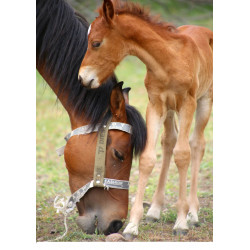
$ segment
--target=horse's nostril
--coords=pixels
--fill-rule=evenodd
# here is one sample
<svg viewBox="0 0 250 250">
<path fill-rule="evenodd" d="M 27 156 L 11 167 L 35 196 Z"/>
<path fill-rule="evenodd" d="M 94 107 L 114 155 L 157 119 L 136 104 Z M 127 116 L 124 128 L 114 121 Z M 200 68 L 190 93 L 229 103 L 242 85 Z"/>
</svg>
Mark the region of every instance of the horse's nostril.
<svg viewBox="0 0 250 250">
<path fill-rule="evenodd" d="M 123 222 L 119 220 L 115 220 L 111 222 L 106 232 L 105 233 L 106 235 L 114 233 L 117 233 L 123 225 Z"/>
</svg>

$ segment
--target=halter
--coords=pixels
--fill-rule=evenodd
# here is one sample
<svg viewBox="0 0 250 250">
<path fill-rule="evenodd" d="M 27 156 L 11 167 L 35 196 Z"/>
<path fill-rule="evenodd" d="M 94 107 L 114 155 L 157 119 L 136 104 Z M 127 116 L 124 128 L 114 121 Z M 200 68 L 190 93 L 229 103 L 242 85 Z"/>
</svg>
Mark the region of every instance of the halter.
<svg viewBox="0 0 250 250">
<path fill-rule="evenodd" d="M 86 194 L 88 190 L 94 187 L 100 187 L 106 189 L 112 188 L 119 189 L 129 189 L 129 181 L 104 178 L 105 170 L 106 148 L 108 130 L 119 130 L 127 133 L 132 134 L 132 129 L 131 125 L 125 123 L 115 122 L 111 122 L 111 117 L 106 124 L 101 129 L 98 123 L 94 130 L 92 129 L 90 125 L 86 125 L 78 128 L 67 134 L 64 139 L 68 141 L 72 136 L 89 134 L 93 132 L 98 132 L 97 144 L 95 156 L 94 174 L 94 178 L 89 182 L 75 192 L 65 201 L 64 198 L 59 199 L 58 195 L 54 201 L 54 206 L 57 210 L 57 213 L 61 211 L 64 215 L 64 221 L 65 231 L 63 235 L 56 238 L 55 240 L 62 239 L 67 233 L 68 229 L 66 220 L 67 214 L 71 212 L 75 207 L 77 202 Z M 65 145 L 56 150 L 59 156 L 62 156 L 64 153 Z"/>
<path fill-rule="evenodd" d="M 70 133 L 66 135 L 64 139 L 68 141 L 72 136 L 89 134 L 93 132 L 98 132 L 97 144 L 95 156 L 94 174 L 94 178 L 89 182 L 75 192 L 71 195 L 66 203 L 62 200 L 58 201 L 64 206 L 59 206 L 55 203 L 59 200 L 57 196 L 54 202 L 54 206 L 60 211 L 66 214 L 72 211 L 75 207 L 77 202 L 79 202 L 81 198 L 85 195 L 88 190 L 94 187 L 100 187 L 106 189 L 112 188 L 119 189 L 129 189 L 129 181 L 104 178 L 105 172 L 106 146 L 107 140 L 108 130 L 119 130 L 127 133 L 132 134 L 132 129 L 131 125 L 125 123 L 115 122 L 111 122 L 111 117 L 106 125 L 101 128 L 99 123 L 93 131 L 90 125 L 86 125 L 78 128 L 74 130 Z M 63 155 L 64 153 L 65 146 L 64 146 L 56 150 L 59 156 Z"/>
</svg>

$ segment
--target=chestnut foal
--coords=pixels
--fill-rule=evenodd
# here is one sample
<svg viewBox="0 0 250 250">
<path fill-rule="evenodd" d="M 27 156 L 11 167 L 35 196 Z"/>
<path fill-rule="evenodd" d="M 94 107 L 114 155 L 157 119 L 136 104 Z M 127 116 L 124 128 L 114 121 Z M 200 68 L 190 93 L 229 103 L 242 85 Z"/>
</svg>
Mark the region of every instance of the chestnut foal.
<svg viewBox="0 0 250 250">
<path fill-rule="evenodd" d="M 149 101 L 146 113 L 147 135 L 147 142 L 146 147 L 140 158 L 139 167 L 139 182 L 135 202 L 131 211 L 130 221 L 124 232 L 125 236 L 130 237 L 138 234 L 139 222 L 143 215 L 143 196 L 149 176 L 156 162 L 156 155 L 155 148 L 159 132 L 162 125 L 165 127 L 162 137 L 163 162 L 158 185 L 153 198 L 152 204 L 147 214 L 148 220 L 156 220 L 160 218 L 160 213 L 164 200 L 164 190 L 171 157 L 173 153 L 179 174 L 179 198 L 176 205 L 177 209 L 177 219 L 173 229 L 176 234 L 185 234 L 188 230 L 188 221 L 194 225 L 198 225 L 198 215 L 199 203 L 197 195 L 198 172 L 205 148 L 204 130 L 209 119 L 212 107 L 213 55 L 213 33 L 208 29 L 203 27 L 187 25 L 176 28 L 168 23 L 160 22 L 137 4 L 119 1 L 104 0 L 103 6 L 99 8 L 99 15 L 91 25 L 88 37 L 88 49 L 79 71 L 79 77 L 83 85 L 97 88 L 110 74 L 124 57 L 128 55 L 136 56 L 147 66 L 147 73 L 145 79 L 145 85 L 148 93 Z M 191 160 L 192 177 L 189 197 L 187 199 L 187 171 Z M 196 111 L 194 132 L 189 143 L 190 128 L 195 111 Z M 176 125 L 174 115 L 176 111 L 179 122 L 179 134 Z"/>
</svg>

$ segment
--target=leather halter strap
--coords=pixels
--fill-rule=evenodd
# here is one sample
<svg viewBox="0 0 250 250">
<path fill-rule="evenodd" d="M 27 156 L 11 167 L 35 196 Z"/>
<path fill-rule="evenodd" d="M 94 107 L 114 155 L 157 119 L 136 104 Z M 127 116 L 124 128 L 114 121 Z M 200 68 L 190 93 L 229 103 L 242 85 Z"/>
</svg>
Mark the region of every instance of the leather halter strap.
<svg viewBox="0 0 250 250">
<path fill-rule="evenodd" d="M 94 175 L 94 186 L 99 187 L 104 187 L 105 166 L 106 154 L 106 148 L 108 132 L 109 129 L 108 129 L 111 122 L 111 118 L 110 118 L 106 125 L 99 130 L 98 134 L 96 150 L 95 155 Z"/>
<path fill-rule="evenodd" d="M 88 190 L 94 187 L 94 180 L 92 180 L 79 189 L 70 196 L 64 207 L 62 207 L 63 211 L 64 212 L 68 213 L 72 211 L 75 207 L 77 202 L 79 202 L 82 197 L 86 194 Z M 128 190 L 129 188 L 129 181 L 120 180 L 104 178 L 104 185 L 103 185 L 105 189 L 113 188 L 118 189 L 124 189 Z M 54 203 L 58 202 L 57 201 L 57 199 L 56 199 Z"/>
<path fill-rule="evenodd" d="M 94 132 L 98 132 L 100 127 L 100 124 L 97 124 L 93 131 L 90 125 L 87 125 L 77 128 L 71 132 L 67 134 L 64 138 L 66 141 L 67 142 L 72 136 L 79 135 L 83 135 L 88 134 Z M 109 126 L 109 130 L 118 130 L 132 134 L 132 129 L 131 125 L 125 123 L 115 122 L 111 122 Z M 56 150 L 58 156 L 62 156 L 64 153 L 65 145 Z"/>
</svg>

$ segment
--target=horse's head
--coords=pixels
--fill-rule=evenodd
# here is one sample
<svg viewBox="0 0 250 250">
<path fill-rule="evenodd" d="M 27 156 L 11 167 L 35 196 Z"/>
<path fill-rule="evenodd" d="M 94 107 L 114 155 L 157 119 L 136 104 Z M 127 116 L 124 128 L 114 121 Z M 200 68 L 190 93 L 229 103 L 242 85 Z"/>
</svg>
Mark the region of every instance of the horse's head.
<svg viewBox="0 0 250 250">
<path fill-rule="evenodd" d="M 128 54 L 124 45 L 123 41 L 122 32 L 118 28 L 117 21 L 118 23 L 118 16 L 115 15 L 114 7 L 111 0 L 104 0 L 103 6 L 99 10 L 99 16 L 95 20 L 89 27 L 88 34 L 88 48 L 80 67 L 78 77 L 81 81 L 84 86 L 91 88 L 95 88 L 99 87 L 101 83 L 105 81 L 113 72 L 116 67 L 123 58 Z"/>
<path fill-rule="evenodd" d="M 145 124 L 138 111 L 124 102 L 128 99 L 128 91 L 122 91 L 122 84 L 118 83 L 114 87 L 111 93 L 110 102 L 110 110 L 107 114 L 112 118 L 112 122 L 126 123 L 132 125 L 132 134 L 117 130 L 109 130 L 107 140 L 106 151 L 105 178 L 128 181 L 130 175 L 133 153 L 137 153 L 144 149 L 146 138 L 146 131 Z M 128 190 L 116 189 L 111 188 L 107 190 L 99 187 L 94 187 L 89 190 L 80 200 L 77 204 L 79 215 L 77 219 L 77 223 L 84 232 L 93 233 L 97 230 L 106 234 L 117 232 L 122 226 L 124 221 L 127 216 L 128 208 Z M 94 171 L 96 144 L 97 146 L 97 132 L 84 135 L 76 136 L 71 137 L 66 146 L 64 153 L 66 165 L 69 173 L 69 183 L 72 194 L 93 179 Z"/>
</svg>

